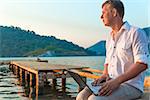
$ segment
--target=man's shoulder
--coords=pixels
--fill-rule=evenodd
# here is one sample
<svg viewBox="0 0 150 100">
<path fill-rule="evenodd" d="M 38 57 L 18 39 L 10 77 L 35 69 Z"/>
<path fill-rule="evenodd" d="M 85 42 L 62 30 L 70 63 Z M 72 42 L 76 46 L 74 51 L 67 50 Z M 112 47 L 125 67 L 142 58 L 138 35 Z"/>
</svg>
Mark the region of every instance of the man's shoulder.
<svg viewBox="0 0 150 100">
<path fill-rule="evenodd" d="M 131 32 L 133 34 L 139 34 L 144 33 L 145 35 L 145 31 L 141 28 L 136 26 L 130 25 L 130 28 L 129 32 Z"/>
<path fill-rule="evenodd" d="M 147 40 L 146 33 L 143 29 L 135 26 L 131 26 L 129 31 L 128 34 L 130 38 L 131 41 L 134 41 L 136 39 L 143 39 Z"/>
<path fill-rule="evenodd" d="M 130 31 L 133 30 L 131 31 L 136 31 L 141 30 L 141 28 L 133 25 L 130 25 Z"/>
<path fill-rule="evenodd" d="M 136 26 L 129 24 L 128 21 L 123 22 L 125 23 L 124 26 L 123 26 L 128 34 L 129 35 L 130 35 L 138 31 L 141 31 L 142 29 Z"/>
</svg>

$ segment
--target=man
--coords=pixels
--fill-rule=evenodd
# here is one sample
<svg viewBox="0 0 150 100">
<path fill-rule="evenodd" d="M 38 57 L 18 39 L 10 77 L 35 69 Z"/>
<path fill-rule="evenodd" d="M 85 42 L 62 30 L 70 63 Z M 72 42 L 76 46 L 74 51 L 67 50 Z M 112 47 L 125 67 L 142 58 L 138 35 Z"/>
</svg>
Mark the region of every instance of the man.
<svg viewBox="0 0 150 100">
<path fill-rule="evenodd" d="M 78 95 L 76 99 L 77 100 L 129 100 L 139 98 L 143 93 L 144 81 L 144 77 L 145 71 L 148 67 L 148 45 L 146 36 L 144 31 L 139 28 L 134 27 L 130 25 L 127 21 L 123 22 L 124 11 L 124 7 L 122 2 L 119 0 L 108 0 L 102 4 L 102 12 L 101 19 L 102 19 L 105 26 L 109 26 L 112 30 L 109 37 L 106 42 L 106 58 L 104 68 L 104 72 L 101 78 L 100 78 L 96 80 L 91 84 L 95 85 L 99 85 L 102 80 L 106 80 L 106 82 L 102 84 L 102 88 L 100 89 L 99 94 L 98 96 L 93 95 L 88 89 L 86 86 Z"/>
</svg>

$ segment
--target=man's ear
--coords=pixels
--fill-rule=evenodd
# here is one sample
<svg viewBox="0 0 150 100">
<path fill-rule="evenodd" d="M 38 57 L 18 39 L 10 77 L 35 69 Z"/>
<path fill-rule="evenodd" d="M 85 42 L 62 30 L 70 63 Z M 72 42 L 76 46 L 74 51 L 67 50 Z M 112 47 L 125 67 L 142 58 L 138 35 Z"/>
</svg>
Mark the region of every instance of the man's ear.
<svg viewBox="0 0 150 100">
<path fill-rule="evenodd" d="M 117 11 L 114 7 L 112 10 L 113 17 L 116 17 L 117 15 Z"/>
</svg>

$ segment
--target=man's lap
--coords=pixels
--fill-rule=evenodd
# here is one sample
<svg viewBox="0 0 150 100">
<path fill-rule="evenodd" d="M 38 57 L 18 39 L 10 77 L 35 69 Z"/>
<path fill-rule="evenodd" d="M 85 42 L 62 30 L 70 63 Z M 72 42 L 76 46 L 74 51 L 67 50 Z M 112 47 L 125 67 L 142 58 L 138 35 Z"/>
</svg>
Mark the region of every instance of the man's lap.
<svg viewBox="0 0 150 100">
<path fill-rule="evenodd" d="M 88 100 L 129 100 L 137 98 L 141 96 L 142 94 L 143 93 L 139 90 L 135 88 L 134 87 L 127 84 L 123 84 L 121 85 L 120 86 L 120 87 L 110 95 L 108 96 L 95 96 L 94 94 L 90 94 L 90 93 L 87 87 L 84 88 L 86 89 L 84 89 L 80 92 L 77 97 L 77 98 L 81 98 L 79 99 L 81 100 L 87 100 L 88 97 Z M 82 96 L 80 97 L 78 97 L 78 96 Z M 78 100 L 80 100 L 78 99 L 76 99 Z M 83 98 L 85 99 L 82 99 Z"/>
</svg>

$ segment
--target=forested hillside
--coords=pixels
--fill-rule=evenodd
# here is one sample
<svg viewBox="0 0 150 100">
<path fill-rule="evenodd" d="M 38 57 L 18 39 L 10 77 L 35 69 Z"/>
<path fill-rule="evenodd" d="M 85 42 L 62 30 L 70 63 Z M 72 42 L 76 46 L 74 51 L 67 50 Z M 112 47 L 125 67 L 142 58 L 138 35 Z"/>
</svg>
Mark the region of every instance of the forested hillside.
<svg viewBox="0 0 150 100">
<path fill-rule="evenodd" d="M 92 52 L 90 52 L 79 46 L 65 40 L 61 40 L 56 38 L 53 36 L 42 36 L 38 35 L 33 31 L 28 30 L 24 30 L 18 27 L 11 26 L 11 27 L 4 26 L 0 26 L 0 56 L 2 57 L 6 57 L 31 56 L 71 56 L 88 55 L 94 55 L 94 53 Z"/>
</svg>

